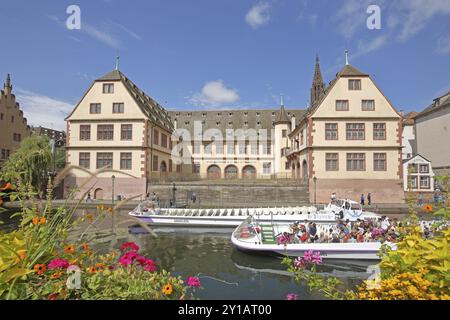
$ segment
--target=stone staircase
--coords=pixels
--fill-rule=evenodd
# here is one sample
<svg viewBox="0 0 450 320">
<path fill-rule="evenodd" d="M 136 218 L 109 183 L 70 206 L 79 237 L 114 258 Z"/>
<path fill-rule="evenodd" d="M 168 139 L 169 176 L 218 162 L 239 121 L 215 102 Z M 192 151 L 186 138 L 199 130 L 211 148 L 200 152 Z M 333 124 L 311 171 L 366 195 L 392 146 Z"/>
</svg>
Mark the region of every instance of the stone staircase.
<svg viewBox="0 0 450 320">
<path fill-rule="evenodd" d="M 177 201 L 188 202 L 190 207 L 249 207 L 290 206 L 300 206 L 309 204 L 309 194 L 307 186 L 290 181 L 257 181 L 256 183 L 240 180 L 234 181 L 215 181 L 181 182 L 175 183 Z M 172 192 L 173 185 L 168 182 L 163 184 L 150 184 L 148 190 L 150 193 L 155 192 L 161 201 L 167 201 L 172 198 L 173 190 Z M 189 192 L 195 192 L 197 199 L 196 203 L 189 202 L 188 195 Z"/>
</svg>

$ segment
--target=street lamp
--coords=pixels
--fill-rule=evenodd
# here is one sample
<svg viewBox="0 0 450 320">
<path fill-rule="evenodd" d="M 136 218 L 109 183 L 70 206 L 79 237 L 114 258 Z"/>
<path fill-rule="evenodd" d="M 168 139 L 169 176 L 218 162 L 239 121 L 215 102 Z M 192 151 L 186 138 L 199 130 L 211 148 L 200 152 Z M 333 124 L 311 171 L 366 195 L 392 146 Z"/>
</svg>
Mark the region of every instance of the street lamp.
<svg viewBox="0 0 450 320">
<path fill-rule="evenodd" d="M 316 187 L 317 177 L 315 176 L 313 177 L 314 187 L 314 204 L 315 206 L 317 202 L 316 199 Z"/>
<path fill-rule="evenodd" d="M 175 193 L 177 189 L 176 190 L 175 183 L 173 182 L 172 192 L 173 206 L 176 206 L 176 193 Z"/>
<path fill-rule="evenodd" d="M 112 178 L 112 209 L 111 207 L 112 211 L 111 213 L 112 225 L 112 231 L 114 234 L 114 195 L 115 179 L 115 175 L 112 175 L 111 180 Z"/>
</svg>

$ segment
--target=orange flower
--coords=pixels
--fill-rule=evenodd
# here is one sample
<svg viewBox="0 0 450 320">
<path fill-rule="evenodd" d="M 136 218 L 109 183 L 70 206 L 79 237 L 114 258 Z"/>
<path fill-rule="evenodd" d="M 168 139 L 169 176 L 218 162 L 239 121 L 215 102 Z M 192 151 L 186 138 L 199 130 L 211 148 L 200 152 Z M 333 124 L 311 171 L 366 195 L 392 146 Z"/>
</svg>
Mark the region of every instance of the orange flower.
<svg viewBox="0 0 450 320">
<path fill-rule="evenodd" d="M 59 271 L 57 272 L 56 272 L 51 275 L 51 279 L 59 279 L 62 275 L 63 274 Z"/>
<path fill-rule="evenodd" d="M 18 250 L 17 253 L 18 257 L 16 258 L 15 262 L 20 262 L 20 261 L 25 259 L 26 255 L 26 250 Z"/>
<path fill-rule="evenodd" d="M 163 287 L 162 292 L 166 295 L 170 295 L 172 293 L 173 289 L 172 285 L 171 284 L 167 284 Z"/>
<path fill-rule="evenodd" d="M 38 225 L 40 220 L 41 219 L 37 216 L 33 217 L 32 221 L 33 225 Z"/>
<path fill-rule="evenodd" d="M 46 269 L 46 265 L 44 264 L 36 264 L 34 267 L 35 274 L 36 273 L 40 275 L 44 273 L 45 273 Z"/>
<path fill-rule="evenodd" d="M 77 259 L 73 259 L 69 262 L 70 264 L 71 265 L 76 265 L 77 263 Z"/>
<path fill-rule="evenodd" d="M 114 212 L 113 211 L 113 208 L 109 208 L 106 210 L 110 213 Z"/>
<path fill-rule="evenodd" d="M 74 245 L 68 245 L 64 247 L 64 252 L 67 253 L 73 253 L 75 252 L 75 248 Z"/>
<path fill-rule="evenodd" d="M 81 245 L 84 251 L 89 251 L 90 249 L 88 244 L 86 243 L 84 243 Z"/>
<path fill-rule="evenodd" d="M 40 224 L 45 224 L 47 220 L 46 219 L 45 217 L 41 217 L 39 223 Z"/>
<path fill-rule="evenodd" d="M 92 222 L 94 219 L 94 218 L 93 214 L 89 213 L 87 213 L 85 217 L 88 221 Z"/>
<path fill-rule="evenodd" d="M 97 270 L 95 266 L 92 266 L 87 269 L 88 273 L 89 273 L 93 274 L 97 272 Z"/>
<path fill-rule="evenodd" d="M 424 205 L 424 210 L 430 213 L 434 210 L 433 209 L 432 205 L 426 205 L 425 207 Z"/>
</svg>

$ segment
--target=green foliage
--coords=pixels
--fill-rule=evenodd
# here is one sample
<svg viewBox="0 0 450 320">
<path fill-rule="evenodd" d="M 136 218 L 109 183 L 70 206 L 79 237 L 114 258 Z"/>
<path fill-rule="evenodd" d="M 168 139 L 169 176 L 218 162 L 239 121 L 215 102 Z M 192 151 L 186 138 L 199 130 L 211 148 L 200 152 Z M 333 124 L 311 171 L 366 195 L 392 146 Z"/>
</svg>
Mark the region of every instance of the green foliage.
<svg viewBox="0 0 450 320">
<path fill-rule="evenodd" d="M 52 154 L 48 138 L 43 136 L 32 135 L 23 140 L 19 149 L 12 154 L 5 163 L 1 170 L 0 175 L 1 180 L 9 181 L 15 184 L 20 180 L 23 184 L 33 186 L 34 189 L 40 191 L 47 180 L 49 171 L 52 163 Z"/>
</svg>

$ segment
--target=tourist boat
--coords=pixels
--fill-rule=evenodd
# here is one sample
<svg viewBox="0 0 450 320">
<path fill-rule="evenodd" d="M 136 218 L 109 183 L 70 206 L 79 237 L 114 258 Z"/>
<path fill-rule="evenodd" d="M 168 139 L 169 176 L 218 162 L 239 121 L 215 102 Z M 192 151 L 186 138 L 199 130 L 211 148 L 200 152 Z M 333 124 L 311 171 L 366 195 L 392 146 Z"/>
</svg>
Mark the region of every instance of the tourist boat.
<svg viewBox="0 0 450 320">
<path fill-rule="evenodd" d="M 268 224 L 249 217 L 232 233 L 231 240 L 234 245 L 240 250 L 255 253 L 274 254 L 295 257 L 303 256 L 306 251 L 319 251 L 323 259 L 341 259 L 350 260 L 354 259 L 363 260 L 380 260 L 378 254 L 382 244 L 378 242 L 344 243 L 292 243 L 282 244 L 277 242 L 277 236 L 290 231 L 290 223 L 274 223 Z M 331 228 L 336 228 L 336 224 L 328 223 L 317 223 L 317 234 L 328 231 Z M 396 245 L 392 243 L 387 243 L 392 249 L 396 250 Z"/>
<path fill-rule="evenodd" d="M 235 228 L 241 224 L 245 219 L 251 216 L 257 218 L 259 222 L 276 223 L 286 223 L 296 221 L 301 221 L 326 222 L 333 223 L 338 219 L 354 221 L 358 219 L 380 219 L 379 215 L 371 212 L 363 211 L 361 207 L 357 202 L 347 199 L 343 199 L 327 205 L 322 209 L 312 206 L 253 208 L 231 208 L 209 209 L 165 208 L 159 208 L 151 201 L 146 201 L 142 202 L 132 211 L 129 214 L 145 223 L 156 226 L 202 227 L 216 227 Z"/>
</svg>

